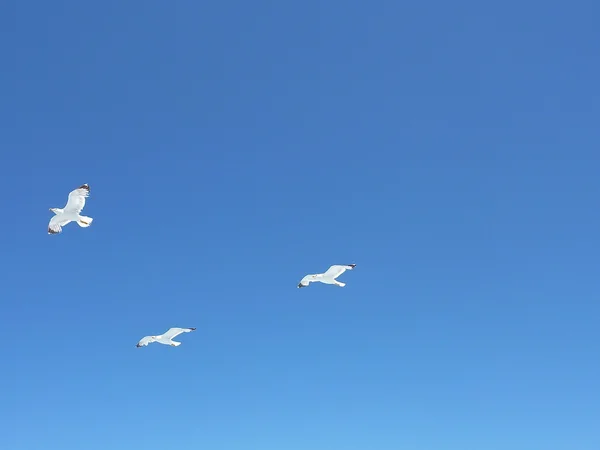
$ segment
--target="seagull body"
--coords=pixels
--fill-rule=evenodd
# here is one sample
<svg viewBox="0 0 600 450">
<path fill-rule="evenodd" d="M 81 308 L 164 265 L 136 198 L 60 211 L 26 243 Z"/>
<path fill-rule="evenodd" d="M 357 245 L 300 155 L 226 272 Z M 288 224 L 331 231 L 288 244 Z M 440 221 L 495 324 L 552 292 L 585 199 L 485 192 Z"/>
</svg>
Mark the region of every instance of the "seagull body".
<svg viewBox="0 0 600 450">
<path fill-rule="evenodd" d="M 299 288 L 307 287 L 311 282 L 320 282 L 326 284 L 334 284 L 341 287 L 345 287 L 345 283 L 340 282 L 335 279 L 342 274 L 347 270 L 351 270 L 355 268 L 356 264 L 351 264 L 349 265 L 332 265 L 326 272 L 319 274 L 315 274 L 307 275 L 302 279 L 298 285 L 298 289 Z"/>
<path fill-rule="evenodd" d="M 50 219 L 48 227 L 48 234 L 57 234 L 62 232 L 62 227 L 71 222 L 75 222 L 81 227 L 89 227 L 93 220 L 91 217 L 81 216 L 80 214 L 84 206 L 90 190 L 89 185 L 85 184 L 70 192 L 69 194 L 67 203 L 64 208 L 49 208 L 56 215 Z"/>
<path fill-rule="evenodd" d="M 196 328 L 171 328 L 167 331 L 161 335 L 146 336 L 139 341 L 136 347 L 142 347 L 154 342 L 157 342 L 161 344 L 173 346 L 178 346 L 182 343 L 171 340 L 179 335 L 183 333 L 191 332 L 196 330 Z"/>
</svg>

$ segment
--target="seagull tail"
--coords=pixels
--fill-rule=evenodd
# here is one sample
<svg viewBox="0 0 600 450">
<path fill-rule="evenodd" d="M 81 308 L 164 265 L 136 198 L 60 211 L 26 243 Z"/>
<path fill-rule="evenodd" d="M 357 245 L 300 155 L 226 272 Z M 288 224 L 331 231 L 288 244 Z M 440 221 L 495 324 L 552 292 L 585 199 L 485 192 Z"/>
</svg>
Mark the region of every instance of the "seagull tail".
<svg viewBox="0 0 600 450">
<path fill-rule="evenodd" d="M 77 222 L 80 227 L 89 227 L 91 224 L 93 220 L 93 218 L 85 216 L 79 216 L 79 218 Z"/>
</svg>

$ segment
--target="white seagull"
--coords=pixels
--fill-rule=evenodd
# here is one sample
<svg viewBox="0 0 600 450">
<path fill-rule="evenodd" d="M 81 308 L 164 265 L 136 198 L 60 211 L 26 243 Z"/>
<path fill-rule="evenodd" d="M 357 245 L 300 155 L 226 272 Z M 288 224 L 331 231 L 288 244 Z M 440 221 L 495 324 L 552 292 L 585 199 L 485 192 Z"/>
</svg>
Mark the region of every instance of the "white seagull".
<svg viewBox="0 0 600 450">
<path fill-rule="evenodd" d="M 81 227 L 89 227 L 93 220 L 91 217 L 81 216 L 80 213 L 85 205 L 86 199 L 89 195 L 89 185 L 83 183 L 83 185 L 69 193 L 68 200 L 64 208 L 49 208 L 56 215 L 50 219 L 48 227 L 48 234 L 57 234 L 62 232 L 62 227 L 73 221 L 74 221 Z"/>
<path fill-rule="evenodd" d="M 355 268 L 356 264 L 351 264 L 349 265 L 332 265 L 326 272 L 319 274 L 315 274 L 307 275 L 302 279 L 298 285 L 298 289 L 299 288 L 307 287 L 311 282 L 320 282 L 326 284 L 334 284 L 341 287 L 345 287 L 345 283 L 340 282 L 335 279 L 342 274 L 347 270 L 351 270 Z"/>
<path fill-rule="evenodd" d="M 172 339 L 181 334 L 191 332 L 196 330 L 196 328 L 178 328 L 174 327 L 176 328 L 171 328 L 163 334 L 159 335 L 147 336 L 141 339 L 135 347 L 141 347 L 146 346 L 151 343 L 156 342 L 166 345 L 177 346 L 181 345 L 181 342 L 177 342 L 172 340 Z"/>
</svg>

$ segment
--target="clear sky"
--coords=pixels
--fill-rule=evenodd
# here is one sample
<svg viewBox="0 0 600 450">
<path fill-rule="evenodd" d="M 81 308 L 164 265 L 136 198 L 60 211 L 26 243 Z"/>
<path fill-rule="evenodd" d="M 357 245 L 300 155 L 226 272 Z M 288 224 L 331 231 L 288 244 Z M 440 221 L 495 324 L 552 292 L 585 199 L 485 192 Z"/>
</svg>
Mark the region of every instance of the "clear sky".
<svg viewBox="0 0 600 450">
<path fill-rule="evenodd" d="M 1 5 L 0 202 L 2 209 L 0 308 L 2 367 L 0 374 L 0 447 L 11 450 L 168 450 L 177 448 L 239 450 L 595 450 L 600 449 L 600 259 L 600 125 L 600 6 L 596 0 L 568 2 L 394 1 L 102 1 L 7 1 Z M 90 229 L 68 224 L 61 235 L 47 235 L 50 207 L 64 207 L 69 191 L 86 182 L 92 191 L 83 213 L 95 219 Z M 339 278 L 348 285 L 295 287 L 304 275 L 351 262 L 358 267 Z M 172 326 L 197 327 L 196 332 L 180 336 L 181 346 L 134 347 L 142 336 L 162 333 Z"/>
</svg>

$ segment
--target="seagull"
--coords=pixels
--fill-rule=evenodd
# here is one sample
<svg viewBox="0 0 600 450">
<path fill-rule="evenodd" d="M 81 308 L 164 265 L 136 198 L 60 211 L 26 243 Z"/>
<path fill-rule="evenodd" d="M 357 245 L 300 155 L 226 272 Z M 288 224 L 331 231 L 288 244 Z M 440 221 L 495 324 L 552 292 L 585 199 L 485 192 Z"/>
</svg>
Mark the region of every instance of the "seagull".
<svg viewBox="0 0 600 450">
<path fill-rule="evenodd" d="M 172 340 L 172 339 L 181 334 L 191 332 L 196 330 L 196 328 L 170 328 L 168 331 L 161 335 L 146 336 L 139 341 L 136 347 L 142 347 L 154 342 L 157 342 L 161 344 L 174 346 L 175 347 L 181 345 L 181 342 L 177 342 Z"/>
<path fill-rule="evenodd" d="M 55 215 L 51 219 L 48 226 L 48 234 L 57 234 L 62 232 L 62 227 L 73 221 L 74 221 L 81 227 L 89 227 L 93 220 L 91 217 L 81 216 L 80 213 L 85 205 L 86 199 L 89 195 L 89 185 L 84 184 L 69 193 L 68 200 L 64 208 L 49 208 Z"/>
<path fill-rule="evenodd" d="M 340 282 L 335 279 L 342 274 L 347 270 L 351 270 L 355 268 L 356 264 L 351 264 L 349 265 L 333 265 L 325 272 L 320 274 L 316 274 L 306 275 L 300 282 L 297 287 L 300 288 L 306 287 L 312 282 L 320 282 L 326 284 L 334 284 L 341 287 L 345 287 L 345 283 Z"/>
</svg>

